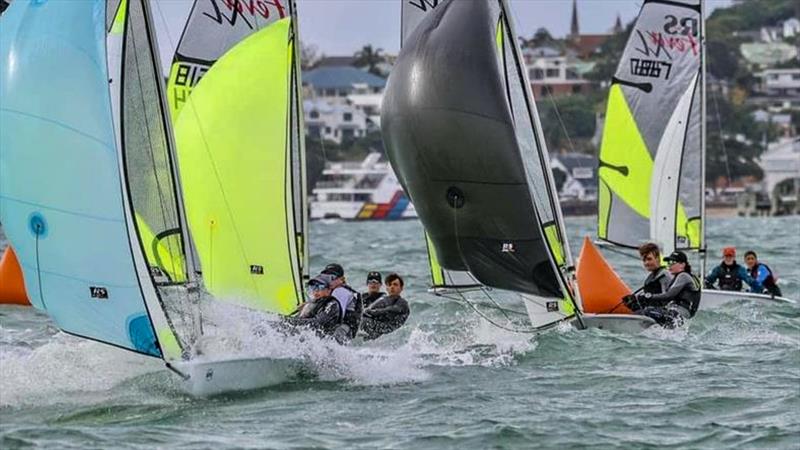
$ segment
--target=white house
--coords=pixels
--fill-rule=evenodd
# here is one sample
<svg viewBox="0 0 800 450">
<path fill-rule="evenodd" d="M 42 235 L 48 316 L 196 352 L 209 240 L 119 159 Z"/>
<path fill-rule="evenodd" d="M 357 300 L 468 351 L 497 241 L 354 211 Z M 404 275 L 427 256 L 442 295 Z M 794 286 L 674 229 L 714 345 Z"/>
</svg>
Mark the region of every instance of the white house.
<svg viewBox="0 0 800 450">
<path fill-rule="evenodd" d="M 534 48 L 525 48 L 522 52 L 528 71 L 534 95 L 543 96 L 549 94 L 558 95 L 587 92 L 590 88 L 590 81 L 583 79 L 583 74 L 591 69 L 591 65 L 581 61 L 572 52 L 564 53 L 555 48 L 547 46 L 542 46 Z"/>
<path fill-rule="evenodd" d="M 572 153 L 553 155 L 551 158 L 551 165 L 559 190 L 558 195 L 561 200 L 568 199 L 575 199 L 585 201 L 591 201 L 597 199 L 597 161 L 595 157 L 591 155 Z"/>
<path fill-rule="evenodd" d="M 332 103 L 324 99 L 315 99 L 303 101 L 305 126 L 307 135 L 335 142 L 339 144 L 344 140 L 352 138 L 359 138 L 365 136 L 370 127 L 367 115 L 363 111 L 348 103 Z"/>
</svg>

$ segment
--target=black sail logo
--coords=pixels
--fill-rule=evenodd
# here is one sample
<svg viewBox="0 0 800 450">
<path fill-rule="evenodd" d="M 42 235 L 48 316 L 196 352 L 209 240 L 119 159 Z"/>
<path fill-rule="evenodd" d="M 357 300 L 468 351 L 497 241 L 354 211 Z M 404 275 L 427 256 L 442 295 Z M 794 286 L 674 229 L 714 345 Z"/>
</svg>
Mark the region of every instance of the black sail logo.
<svg viewBox="0 0 800 450">
<path fill-rule="evenodd" d="M 438 6 L 440 0 L 409 0 L 409 4 L 427 13 L 429 7 L 432 9 Z"/>
</svg>

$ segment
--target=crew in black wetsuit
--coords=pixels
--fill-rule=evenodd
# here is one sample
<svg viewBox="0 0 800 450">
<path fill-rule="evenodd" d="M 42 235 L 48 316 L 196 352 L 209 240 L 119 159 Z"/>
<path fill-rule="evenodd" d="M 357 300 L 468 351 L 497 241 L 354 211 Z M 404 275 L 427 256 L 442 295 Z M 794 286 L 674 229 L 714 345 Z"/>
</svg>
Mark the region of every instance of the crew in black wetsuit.
<svg viewBox="0 0 800 450">
<path fill-rule="evenodd" d="M 366 282 L 367 286 L 367 291 L 361 294 L 362 303 L 364 308 L 369 307 L 374 302 L 386 294 L 381 291 L 382 277 L 380 272 L 373 271 L 368 273 Z"/>
<path fill-rule="evenodd" d="M 365 308 L 362 316 L 361 327 L 361 333 L 365 340 L 375 339 L 385 334 L 393 332 L 402 326 L 407 319 L 410 313 L 408 302 L 400 296 L 404 287 L 404 280 L 398 275 L 393 273 L 386 277 L 386 282 L 387 294 L 371 304 L 369 307 Z"/>
<path fill-rule="evenodd" d="M 751 291 L 759 293 L 769 294 L 773 296 L 782 296 L 782 292 L 777 284 L 777 279 L 770 268 L 765 264 L 758 261 L 758 257 L 754 251 L 750 250 L 745 253 L 745 261 L 748 273 L 753 280 L 757 283 L 757 286 L 752 287 Z"/>
<path fill-rule="evenodd" d="M 672 277 L 666 268 L 661 263 L 661 257 L 659 247 L 654 243 L 645 243 L 638 249 L 641 256 L 644 268 L 648 271 L 648 275 L 644 281 L 643 285 L 639 292 L 654 294 L 659 294 L 666 291 L 672 279 Z"/>
<path fill-rule="evenodd" d="M 331 285 L 334 280 L 334 276 L 326 274 L 321 274 L 307 282 L 308 301 L 304 303 L 290 316 L 285 318 L 285 322 L 291 325 L 299 327 L 307 327 L 313 329 L 322 337 L 332 336 L 337 328 L 341 325 L 344 315 L 340 304 L 336 298 L 331 295 Z"/>
<path fill-rule="evenodd" d="M 673 328 L 680 325 L 687 319 L 694 316 L 698 308 L 701 296 L 700 281 L 693 275 L 685 253 L 676 250 L 664 260 L 669 263 L 669 270 L 673 277 L 665 293 L 655 294 L 644 292 L 637 294 L 634 298 L 626 297 L 625 304 L 637 314 L 648 316 L 666 328 Z"/>
</svg>

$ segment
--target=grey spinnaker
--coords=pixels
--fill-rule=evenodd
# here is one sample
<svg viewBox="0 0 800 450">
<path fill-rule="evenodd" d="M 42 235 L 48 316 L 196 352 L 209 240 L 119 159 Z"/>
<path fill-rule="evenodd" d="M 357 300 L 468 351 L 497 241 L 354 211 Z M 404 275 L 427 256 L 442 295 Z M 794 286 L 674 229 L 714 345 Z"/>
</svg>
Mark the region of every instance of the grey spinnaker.
<svg viewBox="0 0 800 450">
<path fill-rule="evenodd" d="M 598 237 L 622 246 L 635 247 L 646 241 L 655 241 L 668 250 L 675 248 L 702 248 L 702 157 L 701 118 L 703 79 L 701 67 L 702 51 L 700 0 L 647 0 L 642 7 L 612 82 L 602 143 L 599 155 L 599 192 Z"/>
<path fill-rule="evenodd" d="M 488 286 L 548 298 L 571 299 L 559 272 L 553 247 L 561 246 L 560 222 L 553 217 L 554 245 L 549 245 L 539 211 L 552 216 L 552 200 L 539 204 L 539 193 L 549 194 L 545 176 L 540 190 L 532 182 L 537 173 L 547 173 L 540 159 L 547 153 L 537 139 L 531 101 L 525 98 L 524 77 L 502 2 L 490 0 L 470 2 L 442 2 L 424 17 L 405 42 L 389 81 L 384 99 L 382 121 L 387 152 L 399 179 L 410 196 L 428 233 L 441 267 L 450 270 L 469 270 L 479 281 Z"/>
</svg>

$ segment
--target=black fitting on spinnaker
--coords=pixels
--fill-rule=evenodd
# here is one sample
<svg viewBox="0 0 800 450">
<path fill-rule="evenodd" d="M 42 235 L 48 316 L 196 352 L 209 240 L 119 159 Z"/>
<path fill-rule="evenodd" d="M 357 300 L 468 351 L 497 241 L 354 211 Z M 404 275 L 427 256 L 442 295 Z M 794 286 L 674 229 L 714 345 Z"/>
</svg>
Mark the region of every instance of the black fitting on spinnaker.
<svg viewBox="0 0 800 450">
<path fill-rule="evenodd" d="M 447 201 L 452 208 L 457 209 L 463 207 L 465 199 L 462 191 L 456 187 L 452 186 L 448 188 L 446 193 Z"/>
</svg>

